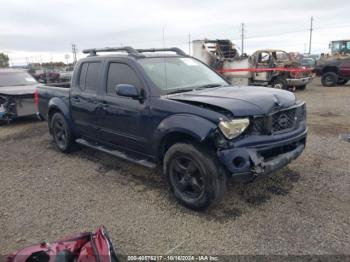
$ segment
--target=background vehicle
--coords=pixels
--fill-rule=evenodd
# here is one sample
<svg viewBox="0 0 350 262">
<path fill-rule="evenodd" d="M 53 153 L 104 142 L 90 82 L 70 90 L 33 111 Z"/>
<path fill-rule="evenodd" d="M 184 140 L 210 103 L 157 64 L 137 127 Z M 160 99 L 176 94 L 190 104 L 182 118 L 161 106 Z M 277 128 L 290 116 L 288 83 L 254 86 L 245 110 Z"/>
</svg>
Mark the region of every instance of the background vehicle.
<svg viewBox="0 0 350 262">
<path fill-rule="evenodd" d="M 40 70 L 33 69 L 29 69 L 28 72 L 29 73 L 38 81 L 41 83 L 52 83 L 59 82 L 60 80 L 60 76 L 59 72 L 55 72 L 54 70 L 46 69 L 38 69 Z"/>
<path fill-rule="evenodd" d="M 73 71 L 62 71 L 61 73 L 60 71 L 59 77 L 59 81 L 62 82 L 70 82 L 73 74 Z"/>
<path fill-rule="evenodd" d="M 315 59 L 314 59 L 310 57 L 304 57 L 299 60 L 299 64 L 303 67 L 308 68 L 314 68 L 316 64 L 316 63 Z"/>
<path fill-rule="evenodd" d="M 71 84 L 66 84 L 65 88 L 54 86 L 38 86 L 38 106 L 40 114 L 48 121 L 50 131 L 59 150 L 66 152 L 71 150 L 75 142 L 128 160 L 152 168 L 161 167 L 173 193 L 180 202 L 190 208 L 199 210 L 219 201 L 225 192 L 227 176 L 239 180 L 250 181 L 262 176 L 270 174 L 284 166 L 301 154 L 305 147 L 307 130 L 305 104 L 297 101 L 293 93 L 285 91 L 258 87 L 234 88 L 219 74 L 200 61 L 190 57 L 178 48 L 162 49 L 134 49 L 130 47 L 85 50 L 90 56 L 79 61 L 75 68 Z M 126 54 L 98 56 L 96 52 L 124 51 Z M 174 52 L 177 54 L 164 54 L 159 51 Z"/>
<path fill-rule="evenodd" d="M 12 69 L 0 69 L 0 122 L 8 122 L 13 119 L 19 117 L 26 116 L 35 115 L 37 111 L 34 101 L 34 97 L 35 89 L 38 83 L 33 77 L 24 71 L 20 70 Z"/>
<path fill-rule="evenodd" d="M 234 84 L 267 86 L 269 85 L 275 88 L 284 89 L 305 89 L 306 85 L 311 82 L 311 71 L 300 68 L 299 63 L 290 59 L 289 54 L 282 50 L 276 50 L 268 49 L 255 51 L 250 57 L 240 57 L 237 50 L 234 45 L 230 40 L 197 40 L 193 42 L 193 56 L 216 69 L 220 72 Z"/>
<path fill-rule="evenodd" d="M 79 261 L 118 262 L 119 260 L 108 233 L 105 227 L 101 226 L 94 233 L 88 232 L 77 235 L 66 237 L 62 239 L 48 243 L 42 243 L 24 248 L 7 256 L 7 262 L 42 262 L 57 261 L 68 262 Z"/>
<path fill-rule="evenodd" d="M 321 77 L 321 82 L 323 86 L 327 86 L 344 85 L 347 83 L 350 78 L 350 56 L 345 56 L 335 55 L 333 56 L 322 56 L 320 60 L 317 61 L 314 71 L 317 75 Z"/>
</svg>

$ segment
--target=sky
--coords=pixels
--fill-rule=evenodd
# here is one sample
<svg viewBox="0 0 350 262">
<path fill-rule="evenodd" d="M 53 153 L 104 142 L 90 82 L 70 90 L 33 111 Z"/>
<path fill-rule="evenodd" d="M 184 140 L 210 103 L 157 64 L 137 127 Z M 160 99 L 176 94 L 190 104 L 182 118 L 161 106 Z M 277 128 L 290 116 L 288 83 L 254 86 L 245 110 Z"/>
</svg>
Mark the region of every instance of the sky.
<svg viewBox="0 0 350 262">
<path fill-rule="evenodd" d="M 113 46 L 132 46 L 136 48 L 163 47 L 179 47 L 189 53 L 189 34 L 191 40 L 200 39 L 230 39 L 240 47 L 241 41 L 241 24 L 244 23 L 245 47 L 243 51 L 249 54 L 260 48 L 275 48 L 298 52 L 308 51 L 310 22 L 311 16 L 314 17 L 314 28 L 312 42 L 312 53 L 328 52 L 328 45 L 331 40 L 350 39 L 350 1 L 338 0 L 295 0 L 291 1 L 275 0 L 254 1 L 250 0 L 239 1 L 227 0 L 150 0 L 146 1 L 130 0 L 56 0 L 0 0 L 0 51 L 9 54 L 11 65 L 17 65 L 33 62 L 66 61 L 65 56 L 69 55 L 68 62 L 72 61 L 71 43 L 75 44 L 80 52 L 86 48 Z M 78 57 L 85 57 L 81 52 Z"/>
</svg>

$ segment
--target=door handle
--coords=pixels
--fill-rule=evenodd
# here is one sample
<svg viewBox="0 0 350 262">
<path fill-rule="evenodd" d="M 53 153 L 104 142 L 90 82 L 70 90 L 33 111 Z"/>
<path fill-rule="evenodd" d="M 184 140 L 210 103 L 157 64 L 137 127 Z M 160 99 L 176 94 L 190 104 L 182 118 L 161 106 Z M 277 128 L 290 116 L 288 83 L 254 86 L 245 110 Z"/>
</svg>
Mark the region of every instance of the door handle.
<svg viewBox="0 0 350 262">
<path fill-rule="evenodd" d="M 72 99 L 73 101 L 78 103 L 79 101 L 80 103 L 80 98 L 78 97 L 73 97 Z"/>
<path fill-rule="evenodd" d="M 105 110 L 109 107 L 108 103 L 105 101 L 103 101 L 101 105 L 102 109 Z"/>
</svg>

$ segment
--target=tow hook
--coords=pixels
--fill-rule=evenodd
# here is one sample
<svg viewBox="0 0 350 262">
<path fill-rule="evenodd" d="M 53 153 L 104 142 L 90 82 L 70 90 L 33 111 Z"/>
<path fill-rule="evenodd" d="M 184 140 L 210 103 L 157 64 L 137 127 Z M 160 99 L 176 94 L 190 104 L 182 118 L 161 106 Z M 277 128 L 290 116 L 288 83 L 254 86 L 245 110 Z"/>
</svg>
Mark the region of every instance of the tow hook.
<svg viewBox="0 0 350 262">
<path fill-rule="evenodd" d="M 258 164 L 260 165 L 254 166 L 252 169 L 252 173 L 253 171 L 254 176 L 258 176 L 263 173 L 264 173 L 264 166 L 263 168 L 262 164 Z"/>
<path fill-rule="evenodd" d="M 265 170 L 264 169 L 263 162 L 264 158 L 260 156 L 255 152 L 257 151 L 251 151 L 250 154 L 250 158 L 253 163 L 254 167 L 252 169 L 252 173 L 256 176 L 260 175 L 260 174 L 264 173 Z"/>
</svg>

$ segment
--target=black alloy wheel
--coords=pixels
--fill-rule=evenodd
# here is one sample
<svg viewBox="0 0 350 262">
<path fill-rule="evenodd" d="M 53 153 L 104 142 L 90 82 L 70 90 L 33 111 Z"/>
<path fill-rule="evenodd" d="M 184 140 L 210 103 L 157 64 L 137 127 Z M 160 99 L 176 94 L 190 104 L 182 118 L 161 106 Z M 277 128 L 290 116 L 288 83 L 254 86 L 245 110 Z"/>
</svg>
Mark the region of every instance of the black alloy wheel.
<svg viewBox="0 0 350 262">
<path fill-rule="evenodd" d="M 68 152 L 71 150 L 73 142 L 70 130 L 68 125 L 64 117 L 61 113 L 55 113 L 52 118 L 51 123 L 51 129 L 55 144 L 56 144 L 57 148 L 63 152 Z"/>
<path fill-rule="evenodd" d="M 176 143 L 173 145 L 166 151 L 163 162 L 164 173 L 169 184 L 171 190 L 175 197 L 180 203 L 193 210 L 203 210 L 220 202 L 226 190 L 226 174 L 215 155 L 210 149 L 198 143 L 194 144 L 188 143 Z"/>
<path fill-rule="evenodd" d="M 170 177 L 171 181 L 181 198 L 193 200 L 198 199 L 205 193 L 204 175 L 198 166 L 191 158 L 184 156 L 179 155 L 172 160 L 170 167 Z"/>
</svg>

